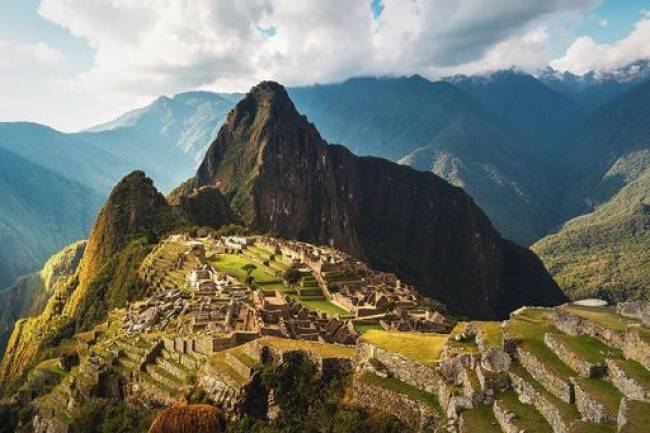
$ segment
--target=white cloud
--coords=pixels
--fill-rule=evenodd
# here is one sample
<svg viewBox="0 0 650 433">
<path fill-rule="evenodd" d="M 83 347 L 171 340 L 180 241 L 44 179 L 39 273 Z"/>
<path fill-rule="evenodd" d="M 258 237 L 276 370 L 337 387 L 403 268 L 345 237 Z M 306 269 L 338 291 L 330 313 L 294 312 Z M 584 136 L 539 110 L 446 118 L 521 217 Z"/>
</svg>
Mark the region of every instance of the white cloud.
<svg viewBox="0 0 650 433">
<path fill-rule="evenodd" d="M 32 44 L 18 44 L 3 40 L 0 40 L 0 68 L 13 68 L 20 64 L 45 65 L 52 65 L 60 63 L 64 57 L 60 51 L 43 42 L 39 42 Z"/>
<path fill-rule="evenodd" d="M 578 75 L 584 74 L 591 71 L 602 72 L 612 71 L 639 60 L 650 59 L 650 14 L 644 11 L 629 35 L 611 44 L 598 44 L 590 36 L 582 36 L 576 39 L 568 49 L 563 57 L 553 60 L 551 66 L 560 71 L 568 71 Z"/>
<path fill-rule="evenodd" d="M 444 0 L 383 0 L 384 9 L 378 19 L 374 17 L 368 0 L 157 0 L 42 0 L 38 11 L 43 17 L 68 29 L 72 34 L 86 39 L 95 50 L 94 66 L 74 79 L 71 85 L 136 103 L 160 94 L 195 88 L 227 90 L 243 90 L 262 79 L 274 79 L 289 85 L 336 81 L 360 74 L 406 74 L 419 73 L 431 77 L 451 71 L 479 71 L 516 65 L 524 68 L 541 66 L 550 59 L 548 25 L 565 13 L 582 13 L 600 0 L 471 0 L 460 2 Z"/>
</svg>

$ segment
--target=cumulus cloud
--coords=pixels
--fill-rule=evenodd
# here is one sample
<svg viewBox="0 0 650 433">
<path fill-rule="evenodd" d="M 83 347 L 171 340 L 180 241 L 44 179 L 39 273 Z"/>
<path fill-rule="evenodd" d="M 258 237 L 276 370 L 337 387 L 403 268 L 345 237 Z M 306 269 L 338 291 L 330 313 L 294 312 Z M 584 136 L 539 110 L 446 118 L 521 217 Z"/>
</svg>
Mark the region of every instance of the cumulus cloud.
<svg viewBox="0 0 650 433">
<path fill-rule="evenodd" d="M 74 78 L 74 85 L 93 91 L 130 98 L 147 97 L 194 88 L 206 88 L 222 90 L 243 90 L 262 79 L 274 79 L 290 85 L 338 81 L 352 76 L 368 74 L 393 75 L 419 73 L 432 78 L 450 72 L 476 72 L 513 66 L 529 68 L 542 66 L 550 59 L 548 25 L 565 14 L 583 12 L 600 0 L 471 0 L 460 2 L 444 0 L 382 0 L 378 17 L 369 0 L 246 0 L 42 0 L 38 12 L 45 18 L 67 29 L 74 35 L 85 39 L 96 50 L 93 67 Z"/>
<path fill-rule="evenodd" d="M 600 72 L 612 71 L 630 64 L 636 61 L 650 59 L 650 13 L 643 11 L 641 17 L 637 22 L 629 35 L 611 44 L 598 44 L 590 36 L 582 36 L 576 39 L 563 56 L 550 62 L 553 68 L 560 71 L 568 71 L 577 75 L 581 75 L 591 71 Z"/>
</svg>

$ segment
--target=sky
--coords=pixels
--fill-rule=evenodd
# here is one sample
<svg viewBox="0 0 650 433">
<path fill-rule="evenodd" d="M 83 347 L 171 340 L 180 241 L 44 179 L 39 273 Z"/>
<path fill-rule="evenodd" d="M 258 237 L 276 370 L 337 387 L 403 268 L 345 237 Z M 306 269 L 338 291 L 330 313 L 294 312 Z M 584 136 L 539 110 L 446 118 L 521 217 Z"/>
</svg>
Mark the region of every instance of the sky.
<svg viewBox="0 0 650 433">
<path fill-rule="evenodd" d="M 397 76 L 419 74 L 431 79 L 457 74 L 480 74 L 512 66 L 532 73 L 548 66 L 577 74 L 613 70 L 640 59 L 650 58 L 650 0 L 216 0 L 0 0 L 0 121 L 33 121 L 65 131 L 74 131 L 107 121 L 158 97 L 196 89 L 218 91 L 244 91 L 263 79 L 273 79 L 287 86 L 339 82 L 351 77 L 365 75 Z"/>
</svg>

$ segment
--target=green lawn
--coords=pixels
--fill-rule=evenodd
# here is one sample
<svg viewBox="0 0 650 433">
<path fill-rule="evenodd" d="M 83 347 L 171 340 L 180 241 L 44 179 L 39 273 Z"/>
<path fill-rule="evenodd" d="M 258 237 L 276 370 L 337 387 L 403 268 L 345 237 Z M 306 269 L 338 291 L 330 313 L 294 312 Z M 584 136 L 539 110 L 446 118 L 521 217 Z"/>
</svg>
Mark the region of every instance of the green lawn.
<svg viewBox="0 0 650 433">
<path fill-rule="evenodd" d="M 488 347 L 501 347 L 503 340 L 503 330 L 501 326 L 501 322 L 493 321 L 475 321 L 470 323 L 474 326 L 482 330 L 484 337 L 484 344 Z"/>
<path fill-rule="evenodd" d="M 570 304 L 560 307 L 565 311 L 569 313 L 583 318 L 592 321 L 605 327 L 620 332 L 624 332 L 627 324 L 639 323 L 638 321 L 615 314 L 611 309 L 604 307 L 589 307 Z"/>
<path fill-rule="evenodd" d="M 224 272 L 244 283 L 247 277 L 246 272 L 241 268 L 247 264 L 254 264 L 257 268 L 252 271 L 251 275 L 256 283 L 263 285 L 265 289 L 284 291 L 288 289 L 276 276 L 266 271 L 261 263 L 253 261 L 248 258 L 241 255 L 233 254 L 218 254 L 211 259 L 210 263 L 217 271 Z"/>
<path fill-rule="evenodd" d="M 323 312 L 333 315 L 347 315 L 349 312 L 341 308 L 336 305 L 325 299 L 310 299 L 307 297 L 294 296 L 293 298 L 297 301 L 309 308 L 316 311 Z"/>
<path fill-rule="evenodd" d="M 361 334 L 363 334 L 369 331 L 374 330 L 383 330 L 383 328 L 378 324 L 354 324 L 354 326 L 355 330 Z"/>
<path fill-rule="evenodd" d="M 370 373 L 366 373 L 359 379 L 366 383 L 387 389 L 394 392 L 407 396 L 413 400 L 424 403 L 435 411 L 440 412 L 440 407 L 437 398 L 432 394 L 421 390 L 413 386 L 393 378 L 384 378 Z"/>
<path fill-rule="evenodd" d="M 436 334 L 430 334 L 410 332 L 401 332 L 377 330 L 370 330 L 363 335 L 362 339 L 369 342 L 389 352 L 403 355 L 416 361 L 423 364 L 428 364 L 437 361 L 444 346 L 449 337 L 448 335 Z"/>
</svg>

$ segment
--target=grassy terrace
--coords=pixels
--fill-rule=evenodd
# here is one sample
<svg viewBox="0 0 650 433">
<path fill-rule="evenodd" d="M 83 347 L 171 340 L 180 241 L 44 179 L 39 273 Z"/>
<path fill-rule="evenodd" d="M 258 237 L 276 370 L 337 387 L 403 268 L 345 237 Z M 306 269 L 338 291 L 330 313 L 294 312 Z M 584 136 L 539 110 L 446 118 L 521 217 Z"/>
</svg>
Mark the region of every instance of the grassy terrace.
<svg viewBox="0 0 650 433">
<path fill-rule="evenodd" d="M 557 332 L 555 328 L 551 326 L 547 311 L 539 309 L 529 309 L 511 319 L 508 326 L 511 336 L 522 339 L 520 347 L 525 351 L 531 354 L 551 370 L 559 377 L 565 380 L 578 375 L 574 371 L 560 360 L 544 343 L 544 335 L 549 332 Z"/>
<path fill-rule="evenodd" d="M 267 337 L 269 336 L 259 339 L 260 344 L 283 351 L 300 350 L 308 351 L 325 358 L 354 358 L 356 354 L 356 347 L 339 345 L 335 344 L 321 343 L 311 341 L 286 339 L 277 337 Z"/>
<path fill-rule="evenodd" d="M 514 391 L 509 391 L 499 395 L 498 399 L 500 402 L 502 407 L 515 415 L 514 423 L 518 428 L 519 431 L 539 433 L 553 433 L 553 430 L 543 416 L 536 410 L 534 406 L 524 404 L 519 401 L 518 396 Z"/>
<path fill-rule="evenodd" d="M 327 313 L 333 315 L 345 315 L 349 313 L 349 312 L 343 309 L 332 303 L 324 298 L 320 299 L 309 299 L 308 297 L 294 296 L 295 299 L 304 305 L 313 310 Z"/>
<path fill-rule="evenodd" d="M 460 341 L 456 341 L 455 337 L 463 332 L 468 323 L 469 322 L 458 322 L 452 330 L 446 343 L 446 345 L 450 353 L 478 353 L 479 350 L 475 340 Z"/>
<path fill-rule="evenodd" d="M 393 378 L 385 378 L 369 373 L 365 373 L 358 379 L 363 382 L 372 385 L 384 388 L 393 392 L 407 396 L 411 399 L 425 404 L 433 410 L 437 412 L 441 411 L 438 401 L 433 394 L 423 391 L 415 387 Z"/>
<path fill-rule="evenodd" d="M 627 401 L 628 415 L 628 422 L 618 433 L 640 433 L 646 431 L 650 425 L 650 404 L 637 401 Z"/>
<path fill-rule="evenodd" d="M 579 420 L 581 416 L 576 407 L 556 397 L 548 391 L 538 382 L 519 364 L 515 362 L 512 365 L 510 371 L 515 374 L 534 387 L 536 391 L 553 404 L 559 411 L 563 420 L 567 425 L 574 421 Z"/>
<path fill-rule="evenodd" d="M 619 359 L 614 360 L 618 366 L 629 376 L 637 381 L 646 389 L 650 389 L 650 372 L 644 367 L 640 364 L 631 360 Z"/>
<path fill-rule="evenodd" d="M 600 341 L 592 337 L 586 335 L 572 336 L 561 334 L 555 334 L 554 337 L 567 347 L 575 355 L 580 359 L 595 364 L 605 364 L 606 358 L 619 359 L 623 357 L 622 353 L 619 349 L 613 348 L 604 344 Z"/>
<path fill-rule="evenodd" d="M 217 271 L 224 272 L 229 275 L 244 283 L 247 277 L 246 273 L 241 267 L 247 264 L 254 264 L 257 268 L 250 273 L 255 282 L 266 290 L 276 290 L 283 293 L 295 292 L 295 287 L 288 287 L 274 275 L 265 270 L 265 266 L 260 262 L 254 261 L 241 255 L 235 254 L 217 254 L 209 262 Z M 333 315 L 344 315 L 349 313 L 347 311 L 333 304 L 322 296 L 301 296 L 291 295 L 292 298 L 309 308 L 316 311 L 323 312 Z"/>
<path fill-rule="evenodd" d="M 252 271 L 251 275 L 255 282 L 262 285 L 269 290 L 275 290 L 284 291 L 288 289 L 276 276 L 266 271 L 261 263 L 249 259 L 241 255 L 233 254 L 218 254 L 211 259 L 210 264 L 217 270 L 225 273 L 243 282 L 247 279 L 247 273 L 241 268 L 247 264 L 252 264 L 256 266 L 256 269 Z"/>
<path fill-rule="evenodd" d="M 622 397 L 621 393 L 610 383 L 601 379 L 589 378 L 576 378 L 576 383 L 582 388 L 594 399 L 600 402 L 606 410 L 609 413 L 616 417 Z"/>
<path fill-rule="evenodd" d="M 606 307 L 591 307 L 568 304 L 560 307 L 563 311 L 586 319 L 610 329 L 621 332 L 624 332 L 628 324 L 640 323 L 638 321 L 617 315 L 610 309 Z"/>
<path fill-rule="evenodd" d="M 491 406 L 487 405 L 481 405 L 476 408 L 464 411 L 461 416 L 463 423 L 463 433 L 502 433 L 500 428 L 493 414 Z"/>
<path fill-rule="evenodd" d="M 395 332 L 375 330 L 370 330 L 363 335 L 362 339 L 377 346 L 378 347 L 392 353 L 403 355 L 416 361 L 423 364 L 429 364 L 438 360 L 443 348 L 449 337 L 447 334 L 429 334 L 410 332 Z"/>
<path fill-rule="evenodd" d="M 380 331 L 384 329 L 378 324 L 364 324 L 358 323 L 360 324 L 354 324 L 354 329 L 361 334 L 364 334 L 369 331 L 376 330 Z"/>
<path fill-rule="evenodd" d="M 477 321 L 471 322 L 474 327 L 480 328 L 485 336 L 484 343 L 487 347 L 501 347 L 503 342 L 503 329 L 500 322 L 496 321 Z"/>
<path fill-rule="evenodd" d="M 615 425 L 611 424 L 595 423 L 585 422 L 581 421 L 573 425 L 569 431 L 569 433 L 616 433 L 617 429 Z M 631 431 L 628 433 L 641 433 L 639 430 L 635 430 L 633 432 Z"/>
</svg>

